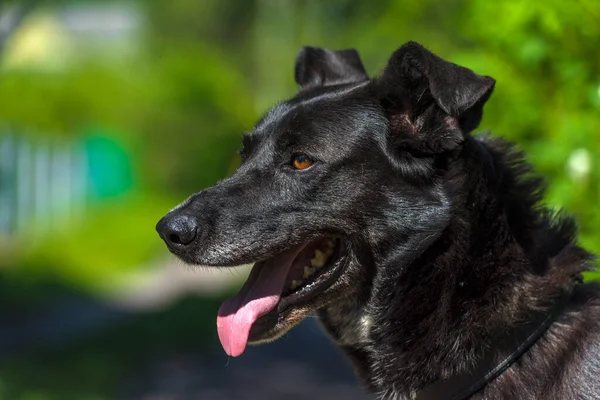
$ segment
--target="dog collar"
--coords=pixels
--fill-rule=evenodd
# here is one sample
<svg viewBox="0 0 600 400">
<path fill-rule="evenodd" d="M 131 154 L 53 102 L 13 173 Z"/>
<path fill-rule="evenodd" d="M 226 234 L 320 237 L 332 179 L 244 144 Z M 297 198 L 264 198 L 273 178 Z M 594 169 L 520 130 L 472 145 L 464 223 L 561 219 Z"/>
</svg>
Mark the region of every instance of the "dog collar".
<svg viewBox="0 0 600 400">
<path fill-rule="evenodd" d="M 467 371 L 434 382 L 417 393 L 416 400 L 462 400 L 467 399 L 505 371 L 541 337 L 555 320 L 571 296 L 572 289 L 559 295 L 550 309 L 544 312 L 536 312 L 529 320 L 512 331 L 504 335 L 497 341 L 497 345 L 486 352 L 479 362 Z"/>
</svg>

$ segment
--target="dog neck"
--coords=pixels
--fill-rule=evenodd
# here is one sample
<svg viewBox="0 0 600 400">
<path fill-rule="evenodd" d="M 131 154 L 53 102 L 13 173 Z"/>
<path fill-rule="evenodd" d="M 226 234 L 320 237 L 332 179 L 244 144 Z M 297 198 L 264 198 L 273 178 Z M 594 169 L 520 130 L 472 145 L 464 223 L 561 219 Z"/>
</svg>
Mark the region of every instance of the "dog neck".
<svg viewBox="0 0 600 400">
<path fill-rule="evenodd" d="M 538 208 L 540 182 L 525 175 L 528 171 L 526 164 L 504 144 L 499 142 L 480 142 L 472 139 L 467 142 L 469 158 L 462 157 L 455 161 L 448 173 L 447 185 L 452 199 L 451 219 L 441 234 L 412 238 L 418 243 L 425 243 L 427 248 L 408 262 L 404 252 L 396 252 L 394 257 L 375 259 L 375 273 L 371 281 L 350 299 L 330 305 L 319 312 L 324 326 L 352 360 L 357 373 L 369 390 L 385 398 L 409 398 L 425 386 L 439 379 L 468 369 L 499 336 L 535 311 L 548 306 L 548 298 L 569 287 L 582 270 L 586 254 L 572 243 L 569 221 L 552 221 L 541 214 Z"/>
</svg>

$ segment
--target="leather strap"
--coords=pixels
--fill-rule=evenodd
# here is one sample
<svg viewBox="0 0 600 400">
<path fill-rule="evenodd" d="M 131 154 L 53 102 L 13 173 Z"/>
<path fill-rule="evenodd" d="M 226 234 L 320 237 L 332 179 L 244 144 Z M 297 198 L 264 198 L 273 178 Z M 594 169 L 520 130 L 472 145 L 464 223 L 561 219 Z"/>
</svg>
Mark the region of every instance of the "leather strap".
<svg viewBox="0 0 600 400">
<path fill-rule="evenodd" d="M 535 313 L 528 321 L 500 337 L 493 347 L 470 369 L 462 373 L 438 380 L 417 393 L 416 400 L 460 400 L 467 399 L 505 371 L 541 337 L 555 320 L 565 306 L 571 295 L 571 289 L 559 295 L 549 310 Z"/>
</svg>

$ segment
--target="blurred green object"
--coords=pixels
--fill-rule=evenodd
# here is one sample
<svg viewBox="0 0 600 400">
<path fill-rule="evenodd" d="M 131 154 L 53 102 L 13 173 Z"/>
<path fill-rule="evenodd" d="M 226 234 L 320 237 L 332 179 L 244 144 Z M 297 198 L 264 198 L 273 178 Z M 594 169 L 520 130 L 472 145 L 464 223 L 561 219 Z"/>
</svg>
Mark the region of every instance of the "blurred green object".
<svg viewBox="0 0 600 400">
<path fill-rule="evenodd" d="M 110 198 L 123 194 L 134 187 L 133 174 L 130 157 L 126 150 L 116 141 L 112 139 L 106 133 L 96 127 L 86 132 L 83 145 L 85 149 L 89 178 L 89 188 L 91 195 L 99 199 Z"/>
</svg>

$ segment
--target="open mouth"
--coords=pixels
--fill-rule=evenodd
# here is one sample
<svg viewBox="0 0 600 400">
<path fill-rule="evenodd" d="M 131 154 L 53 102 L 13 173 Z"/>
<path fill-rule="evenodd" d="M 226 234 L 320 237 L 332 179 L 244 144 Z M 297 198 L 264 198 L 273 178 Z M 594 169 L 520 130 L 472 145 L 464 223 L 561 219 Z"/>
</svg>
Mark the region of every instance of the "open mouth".
<svg viewBox="0 0 600 400">
<path fill-rule="evenodd" d="M 255 264 L 247 280 L 238 294 L 224 302 L 218 311 L 217 327 L 220 340 L 227 354 L 236 357 L 243 353 L 250 339 L 254 341 L 264 340 L 277 335 L 272 330 L 282 316 L 290 307 L 306 301 L 322 292 L 334 283 L 342 269 L 343 244 L 341 239 L 328 237 L 317 239 L 295 247 L 279 255 Z M 263 321 L 258 321 L 263 317 Z"/>
</svg>

